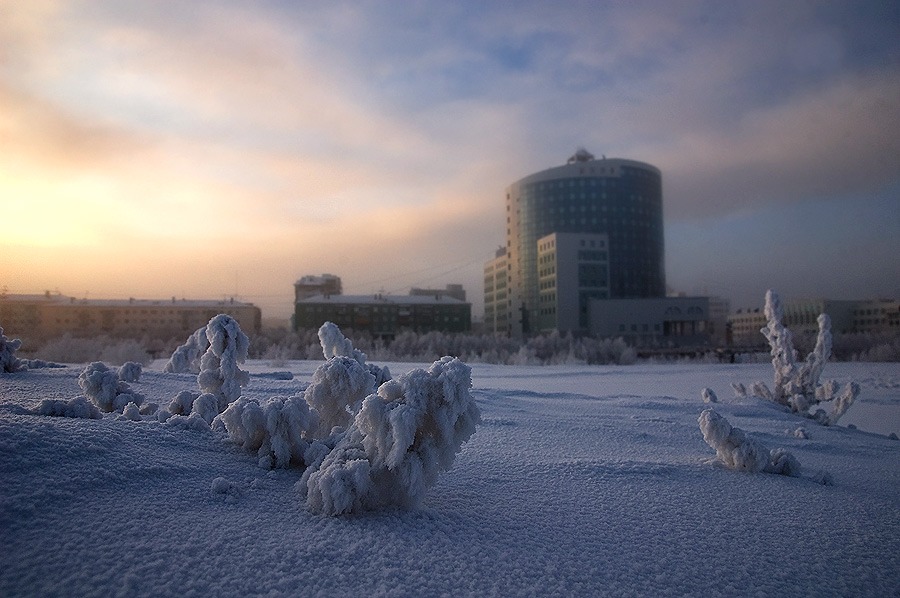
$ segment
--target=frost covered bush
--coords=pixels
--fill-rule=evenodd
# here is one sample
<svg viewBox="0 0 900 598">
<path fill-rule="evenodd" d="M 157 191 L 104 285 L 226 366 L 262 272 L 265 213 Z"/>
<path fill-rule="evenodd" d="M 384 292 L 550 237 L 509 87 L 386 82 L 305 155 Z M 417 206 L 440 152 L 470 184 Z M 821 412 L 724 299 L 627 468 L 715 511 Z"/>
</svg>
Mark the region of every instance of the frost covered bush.
<svg viewBox="0 0 900 598">
<path fill-rule="evenodd" d="M 310 445 L 309 432 L 315 429 L 317 424 L 317 413 L 309 409 L 307 402 L 301 396 L 276 397 L 262 403 L 252 399 L 240 398 L 234 402 L 219 416 L 217 421 L 222 423 L 233 442 L 248 450 L 257 452 L 260 466 L 266 468 L 284 468 L 294 465 L 306 465 L 305 454 Z"/>
<path fill-rule="evenodd" d="M 137 362 L 130 361 L 121 365 L 118 369 L 117 373 L 120 380 L 127 382 L 138 382 L 142 373 L 142 364 Z"/>
<path fill-rule="evenodd" d="M 134 421 L 141 421 L 142 419 L 140 409 L 138 405 L 133 402 L 129 402 L 123 409 L 120 418 L 127 420 Z"/>
<path fill-rule="evenodd" d="M 206 332 L 208 327 L 204 326 L 197 330 L 187 339 L 185 343 L 177 347 L 164 367 L 164 371 L 170 373 L 191 373 L 198 374 L 200 371 L 200 362 L 201 356 L 205 353 L 209 346 L 209 342 Z"/>
<path fill-rule="evenodd" d="M 164 368 L 166 372 L 179 373 L 190 371 L 197 365 L 199 392 L 181 391 L 173 398 L 166 410 L 157 413 L 157 419 L 168 424 L 191 428 L 200 428 L 204 423 L 208 426 L 234 401 L 241 396 L 241 388 L 249 382 L 249 374 L 237 365 L 246 361 L 249 343 L 249 339 L 241 330 L 237 321 L 228 315 L 220 314 L 210 319 L 206 327 L 197 330 L 186 343 L 177 349 Z M 198 358 L 198 353 L 204 345 L 206 351 Z M 190 422 L 182 421 L 191 418 Z"/>
<path fill-rule="evenodd" d="M 249 383 L 249 373 L 240 369 L 238 365 L 247 359 L 249 339 L 241 330 L 237 320 L 225 314 L 219 314 L 211 319 L 206 328 L 206 336 L 210 344 L 200 360 L 200 371 L 198 375 L 198 382 L 201 393 L 215 395 L 218 400 L 218 413 L 224 411 L 228 404 L 237 399 L 241 393 L 241 388 Z"/>
<path fill-rule="evenodd" d="M 3 328 L 0 326 L 0 372 L 8 373 L 12 373 L 24 370 L 26 366 L 20 359 L 15 356 L 15 352 L 21 347 L 22 341 L 18 339 L 12 340 L 7 338 L 3 333 Z"/>
<path fill-rule="evenodd" d="M 359 350 L 354 348 L 352 342 L 342 334 L 338 326 L 331 322 L 325 322 L 318 331 L 318 335 L 325 359 L 328 360 L 333 357 L 346 357 L 354 359 L 368 371 L 373 377 L 373 390 L 391 378 L 389 370 L 386 366 L 382 367 L 367 363 L 367 355 Z"/>
<path fill-rule="evenodd" d="M 209 393 L 200 393 L 185 390 L 178 393 L 169 404 L 166 410 L 157 414 L 157 419 L 162 422 L 166 422 L 173 416 L 190 416 L 195 415 L 204 421 L 208 426 L 219 414 L 219 398 Z"/>
<path fill-rule="evenodd" d="M 200 395 L 200 393 L 185 390 L 179 392 L 171 401 L 167 408 L 168 413 L 172 415 L 190 415 L 194 402 Z"/>
<path fill-rule="evenodd" d="M 782 449 L 774 449 L 770 451 L 739 428 L 731 426 L 727 420 L 712 409 L 705 409 L 697 419 L 704 439 L 709 446 L 717 451 L 714 461 L 728 468 L 748 472 L 765 472 L 796 477 L 800 475 L 800 464 L 792 454 Z"/>
<path fill-rule="evenodd" d="M 456 356 L 465 362 L 507 364 L 531 363 L 537 365 L 560 364 L 630 364 L 636 362 L 637 354 L 623 339 L 598 339 L 555 332 L 530 338 L 524 342 L 507 336 L 490 333 L 479 334 L 432 331 L 419 333 L 408 330 L 400 331 L 392 341 L 374 338 L 366 331 L 354 331 L 347 329 L 342 332 L 353 339 L 353 346 L 369 358 L 385 361 L 431 362 L 443 356 Z M 282 364 L 287 360 L 313 360 L 322 353 L 321 338 L 316 338 L 321 329 L 303 329 L 293 332 L 276 329 L 265 330 L 261 335 L 255 336 L 251 345 L 251 356 L 256 359 L 270 360 L 273 364 Z"/>
<path fill-rule="evenodd" d="M 299 484 L 310 510 L 329 516 L 393 506 L 408 508 L 418 505 L 441 471 L 449 469 L 462 445 L 474 432 L 481 415 L 470 393 L 471 369 L 456 358 L 446 357 L 434 363 L 429 370 L 416 369 L 392 381 L 386 369 L 366 364 L 366 355 L 354 348 L 335 325 L 327 322 L 318 332 L 326 361 L 313 373 L 313 379 L 302 395 L 261 401 L 239 397 L 212 421 L 212 429 L 224 429 L 232 442 L 256 453 L 261 467 L 307 467 Z M 187 420 L 197 418 L 199 397 L 182 393 L 170 404 L 169 411 L 192 412 L 190 418 L 172 416 L 178 425 L 187 425 Z"/>
<path fill-rule="evenodd" d="M 312 381 L 304 392 L 304 397 L 309 406 L 318 413 L 319 437 L 328 436 L 334 427 L 344 428 L 350 424 L 354 414 L 359 408 L 364 400 L 374 389 L 374 376 L 362 365 L 353 358 L 338 356 L 327 360 L 315 370 Z"/>
<path fill-rule="evenodd" d="M 752 395 L 775 402 L 788 408 L 793 412 L 808 416 L 825 425 L 834 425 L 858 397 L 859 387 L 855 382 L 849 382 L 842 391 L 834 380 L 819 385 L 819 379 L 826 364 L 831 355 L 832 341 L 829 316 L 823 313 L 818 316 L 819 330 L 815 347 L 804 361 L 798 361 L 793 345 L 791 332 L 783 324 L 783 311 L 779 296 L 770 289 L 766 294 L 765 314 L 767 318 L 767 325 L 761 331 L 770 344 L 774 377 L 774 385 L 771 391 L 762 381 L 752 384 Z M 810 416 L 809 409 L 815 404 L 834 401 L 834 406 L 830 414 L 820 409 Z M 735 383 L 734 388 L 739 397 L 747 396 L 746 387 Z"/>
<path fill-rule="evenodd" d="M 704 388 L 701 393 L 701 396 L 704 403 L 718 403 L 718 399 L 716 393 L 712 389 L 708 388 Z"/>
<path fill-rule="evenodd" d="M 307 498 L 307 506 L 314 512 L 333 515 L 392 506 L 411 509 L 420 503 L 427 488 L 434 484 L 439 472 L 450 468 L 463 443 L 473 434 L 480 419 L 479 410 L 469 392 L 471 385 L 471 369 L 456 358 L 445 357 L 426 370 L 416 369 L 382 385 L 376 393 L 365 399 L 352 424 L 320 463 L 310 465 L 299 483 Z"/>
<path fill-rule="evenodd" d="M 99 409 L 92 403 L 82 396 L 78 396 L 67 401 L 55 399 L 43 399 L 33 413 L 37 415 L 87 419 L 101 419 L 102 415 Z"/>
<path fill-rule="evenodd" d="M 126 405 L 131 402 L 140 405 L 144 399 L 143 395 L 132 391 L 127 383 L 119 379 L 118 372 L 109 368 L 103 362 L 95 362 L 88 365 L 80 374 L 78 380 L 79 385 L 84 393 L 101 411 L 108 412 L 116 411 L 121 412 Z"/>
</svg>

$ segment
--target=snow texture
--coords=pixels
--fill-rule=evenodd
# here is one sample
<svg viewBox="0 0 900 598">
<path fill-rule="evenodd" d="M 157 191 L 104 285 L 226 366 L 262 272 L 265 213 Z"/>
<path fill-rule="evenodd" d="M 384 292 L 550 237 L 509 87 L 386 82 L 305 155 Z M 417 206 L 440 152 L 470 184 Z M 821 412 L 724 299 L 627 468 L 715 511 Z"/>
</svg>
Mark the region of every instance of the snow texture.
<svg viewBox="0 0 900 598">
<path fill-rule="evenodd" d="M 123 421 L 108 413 L 98 420 L 35 415 L 42 399 L 67 400 L 76 394 L 80 366 L 0 374 L 0 596 L 12 598 L 39 596 L 708 596 L 896 596 L 900 581 L 900 442 L 889 436 L 900 431 L 900 376 L 894 363 L 829 363 L 827 373 L 842 384 L 855 379 L 862 389 L 858 400 L 835 426 L 816 426 L 808 440 L 785 433 L 812 424 L 766 401 L 730 399 L 730 383 L 771 376 L 771 364 L 676 364 L 517 366 L 471 364 L 472 395 L 483 421 L 413 510 L 393 508 L 328 518 L 310 511 L 296 491 L 303 467 L 259 469 L 257 452 L 248 452 L 194 414 L 171 416 L 173 423 Z M 782 446 L 804 465 L 802 477 L 739 473 L 703 464 L 714 455 L 697 428 L 700 411 L 709 406 L 764 446 Z M 279 363 L 277 369 L 293 372 L 293 381 L 264 377 L 273 367 L 266 361 L 245 362 L 253 380 L 239 398 L 264 404 L 273 397 L 298 397 L 322 359 Z M 162 372 L 166 359 L 144 365 L 140 389 L 149 404 L 165 405 L 185 387 L 185 376 Z M 372 481 L 372 466 L 363 443 L 345 446 L 343 475 L 356 489 Z M 338 443 L 332 438 L 311 441 L 303 460 L 322 464 Z M 699 391 L 705 386 L 718 393 L 718 405 L 699 405 Z M 391 371 L 403 372 L 430 365 L 390 363 Z M 329 492 L 334 498 L 362 494 Z"/>
<path fill-rule="evenodd" d="M 139 405 L 145 400 L 143 395 L 133 391 L 127 383 L 120 380 L 117 370 L 112 370 L 102 362 L 94 362 L 86 366 L 78 378 L 78 383 L 85 395 L 103 412 L 111 412 L 115 411 L 121 413 L 124 407 L 131 402 Z"/>
<path fill-rule="evenodd" d="M 706 409 L 701 414 L 698 421 L 703 437 L 707 444 L 716 451 L 716 462 L 728 468 L 752 473 L 759 472 L 766 472 L 796 477 L 800 475 L 800 464 L 793 455 L 781 448 L 770 451 L 759 442 L 737 427 L 732 427 L 728 421 L 712 409 Z"/>
<path fill-rule="evenodd" d="M 202 356 L 207 350 L 209 346 L 209 342 L 206 332 L 208 327 L 204 326 L 197 330 L 188 338 L 184 344 L 176 348 L 169 360 L 164 367 L 164 372 L 177 373 L 191 373 L 198 374 L 200 371 L 200 360 Z"/>
</svg>

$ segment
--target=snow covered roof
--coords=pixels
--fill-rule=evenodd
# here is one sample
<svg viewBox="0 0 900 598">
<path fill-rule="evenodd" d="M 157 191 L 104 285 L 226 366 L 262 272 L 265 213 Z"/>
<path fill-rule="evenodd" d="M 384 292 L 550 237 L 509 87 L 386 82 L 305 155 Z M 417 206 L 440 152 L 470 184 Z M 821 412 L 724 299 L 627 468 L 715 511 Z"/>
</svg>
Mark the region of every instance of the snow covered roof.
<svg viewBox="0 0 900 598">
<path fill-rule="evenodd" d="M 32 303 L 36 302 L 73 305 L 121 307 L 125 306 L 148 307 L 167 306 L 190 307 L 252 306 L 254 304 L 237 301 L 232 298 L 227 300 L 204 299 L 198 300 L 172 298 L 167 300 L 163 299 L 81 299 L 56 293 L 50 294 L 12 294 L 0 296 L 0 300 L 21 303 Z"/>
<path fill-rule="evenodd" d="M 382 303 L 396 305 L 426 305 L 431 304 L 454 305 L 469 305 L 468 302 L 444 295 L 384 295 L 380 294 L 356 295 L 321 295 L 321 294 L 299 300 L 297 303 L 318 303 L 351 304 L 358 305 Z"/>
<path fill-rule="evenodd" d="M 326 273 L 321 275 L 305 275 L 296 281 L 296 285 L 319 285 L 328 282 L 339 281 L 340 277 Z"/>
</svg>

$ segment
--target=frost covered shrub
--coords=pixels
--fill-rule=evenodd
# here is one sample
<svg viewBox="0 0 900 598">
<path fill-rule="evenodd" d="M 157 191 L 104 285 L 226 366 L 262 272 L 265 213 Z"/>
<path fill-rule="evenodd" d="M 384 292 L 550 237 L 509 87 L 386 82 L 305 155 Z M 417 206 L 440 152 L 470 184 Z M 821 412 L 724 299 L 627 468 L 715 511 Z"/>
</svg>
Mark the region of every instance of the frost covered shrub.
<svg viewBox="0 0 900 598">
<path fill-rule="evenodd" d="M 364 398 L 374 390 L 374 376 L 358 361 L 349 357 L 339 356 L 329 359 L 315 370 L 312 381 L 304 392 L 304 397 L 309 406 L 318 413 L 319 427 L 318 437 L 327 436 L 334 427 L 346 428 L 351 422 L 354 414 L 359 408 Z"/>
<path fill-rule="evenodd" d="M 167 408 L 168 413 L 175 415 L 190 415 L 194 402 L 200 395 L 200 393 L 185 390 L 178 393 L 171 401 Z"/>
<path fill-rule="evenodd" d="M 718 403 L 718 399 L 716 393 L 712 389 L 708 388 L 704 388 L 701 393 L 701 396 L 704 403 Z"/>
<path fill-rule="evenodd" d="M 352 342 L 342 334 L 338 326 L 330 322 L 325 322 L 318 331 L 318 335 L 325 359 L 327 360 L 333 357 L 347 357 L 356 360 L 373 376 L 373 390 L 391 378 L 389 370 L 386 366 L 382 367 L 367 363 L 367 355 L 359 350 L 354 348 Z"/>
<path fill-rule="evenodd" d="M 224 411 L 226 407 L 240 396 L 242 387 L 249 383 L 249 373 L 239 368 L 238 364 L 247 360 L 249 339 L 241 330 L 237 320 L 225 314 L 219 314 L 211 319 L 206 328 L 206 336 L 209 342 L 209 346 L 201 358 L 198 382 L 202 394 L 214 394 L 218 399 L 218 413 Z"/>
<path fill-rule="evenodd" d="M 127 382 L 138 382 L 142 373 L 142 364 L 137 362 L 130 361 L 123 364 L 118 369 L 117 373 L 120 380 Z"/>
<path fill-rule="evenodd" d="M 205 353 L 209 346 L 209 341 L 206 334 L 207 327 L 203 326 L 197 330 L 188 338 L 184 344 L 177 347 L 164 367 L 164 371 L 170 373 L 193 373 L 198 374 L 200 371 L 200 362 L 201 356 Z"/>
<path fill-rule="evenodd" d="M 771 391 L 762 381 L 752 384 L 752 395 L 772 401 L 789 408 L 792 412 L 811 417 L 825 425 L 834 425 L 858 397 L 859 387 L 855 382 L 848 383 L 842 391 L 833 380 L 819 386 L 819 379 L 826 364 L 831 355 L 832 341 L 829 316 L 823 313 L 818 316 L 819 330 L 815 347 L 805 360 L 799 363 L 794 349 L 790 330 L 782 324 L 783 312 L 779 296 L 770 289 L 766 294 L 765 314 L 767 318 L 767 325 L 761 331 L 770 344 L 774 377 L 774 385 Z M 809 414 L 809 408 L 819 403 L 834 401 L 834 406 L 830 414 L 820 409 L 814 415 Z M 739 396 L 744 397 L 748 393 L 743 385 L 732 385 Z"/>
<path fill-rule="evenodd" d="M 126 405 L 131 402 L 140 405 L 144 399 L 143 395 L 132 391 L 129 385 L 120 379 L 116 370 L 112 370 L 101 362 L 95 362 L 88 365 L 80 374 L 78 380 L 79 385 L 84 393 L 101 411 L 108 412 L 116 411 L 121 412 Z"/>
<path fill-rule="evenodd" d="M 394 506 L 411 509 L 420 503 L 427 488 L 434 484 L 439 472 L 450 468 L 463 443 L 469 439 L 480 419 L 479 410 L 469 392 L 471 385 L 471 369 L 456 358 L 445 357 L 426 370 L 416 369 L 382 385 L 377 393 L 366 398 L 352 424 L 321 462 L 312 464 L 304 474 L 299 486 L 306 492 L 308 509 L 322 514 L 333 515 Z"/>
<path fill-rule="evenodd" d="M 130 402 L 123 408 L 121 417 L 119 418 L 132 421 L 141 421 L 142 419 L 140 409 L 134 402 Z"/>
<path fill-rule="evenodd" d="M 37 415 L 74 418 L 91 419 L 101 419 L 102 415 L 99 409 L 92 403 L 82 396 L 78 396 L 67 401 L 54 399 L 44 399 L 33 413 Z"/>
<path fill-rule="evenodd" d="M 3 328 L 0 326 L 0 372 L 11 373 L 17 372 L 26 369 L 25 364 L 15 356 L 15 352 L 21 347 L 22 341 L 18 339 L 12 340 L 7 338 L 3 333 Z"/>
<path fill-rule="evenodd" d="M 697 419 L 704 439 L 709 446 L 716 450 L 716 457 L 714 461 L 728 468 L 748 472 L 765 472 L 796 477 L 800 475 L 800 464 L 791 453 L 779 448 L 770 451 L 739 428 L 731 426 L 727 420 L 712 409 L 705 409 Z"/>
<path fill-rule="evenodd" d="M 276 397 L 262 403 L 252 399 L 240 398 L 233 402 L 218 418 L 217 422 L 221 422 L 233 442 L 248 450 L 257 452 L 260 467 L 269 468 L 286 468 L 292 465 L 306 465 L 305 454 L 310 444 L 308 433 L 317 426 L 317 415 L 315 411 L 310 411 L 308 404 L 301 396 L 292 397 Z"/>
<path fill-rule="evenodd" d="M 220 413 L 222 402 L 220 397 L 211 393 L 202 393 L 194 400 L 192 406 L 190 414 L 200 416 L 209 426 Z"/>
</svg>

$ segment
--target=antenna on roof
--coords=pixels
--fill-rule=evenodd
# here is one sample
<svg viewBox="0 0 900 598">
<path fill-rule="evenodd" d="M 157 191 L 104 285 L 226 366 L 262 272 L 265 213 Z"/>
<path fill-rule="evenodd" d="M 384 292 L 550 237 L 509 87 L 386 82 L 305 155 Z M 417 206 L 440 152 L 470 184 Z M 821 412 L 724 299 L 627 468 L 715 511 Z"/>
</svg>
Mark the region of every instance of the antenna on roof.
<svg viewBox="0 0 900 598">
<path fill-rule="evenodd" d="M 591 161 L 595 159 L 594 155 L 589 152 L 583 147 L 579 147 L 576 151 L 574 155 L 570 157 L 567 161 L 569 164 L 577 162 L 586 162 Z"/>
</svg>

